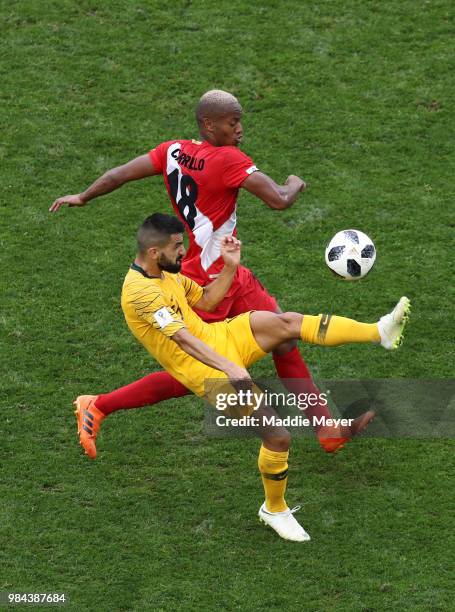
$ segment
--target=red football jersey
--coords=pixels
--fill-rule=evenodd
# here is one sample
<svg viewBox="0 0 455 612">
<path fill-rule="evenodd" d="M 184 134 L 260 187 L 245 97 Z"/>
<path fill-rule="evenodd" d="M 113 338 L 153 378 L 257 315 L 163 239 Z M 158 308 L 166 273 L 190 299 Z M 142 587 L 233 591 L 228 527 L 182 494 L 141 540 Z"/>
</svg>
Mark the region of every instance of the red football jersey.
<svg viewBox="0 0 455 612">
<path fill-rule="evenodd" d="M 206 285 L 219 273 L 223 266 L 223 262 L 220 256 L 220 240 L 224 235 L 236 235 L 236 210 L 238 191 L 243 181 L 257 169 L 250 157 L 234 146 L 215 147 L 206 141 L 201 142 L 194 140 L 172 140 L 161 144 L 149 152 L 155 170 L 163 174 L 165 184 L 175 211 L 186 227 L 190 242 L 187 254 L 182 265 L 182 272 L 202 285 Z M 239 283 L 239 271 L 236 280 L 233 285 Z M 232 286 L 229 295 L 236 289 Z"/>
</svg>

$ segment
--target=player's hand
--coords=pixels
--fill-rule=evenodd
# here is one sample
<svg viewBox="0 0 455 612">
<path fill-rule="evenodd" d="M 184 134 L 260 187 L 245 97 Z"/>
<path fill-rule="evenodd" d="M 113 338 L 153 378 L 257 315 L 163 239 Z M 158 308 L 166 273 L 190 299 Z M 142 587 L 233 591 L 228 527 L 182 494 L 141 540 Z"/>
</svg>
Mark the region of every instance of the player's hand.
<svg viewBox="0 0 455 612">
<path fill-rule="evenodd" d="M 221 255 L 226 266 L 237 267 L 240 262 L 241 247 L 241 243 L 238 239 L 233 236 L 224 236 L 221 240 Z"/>
<path fill-rule="evenodd" d="M 73 195 L 69 195 L 61 197 L 55 200 L 48 210 L 51 212 L 56 212 L 63 206 L 75 207 L 76 206 L 84 206 L 87 202 L 81 198 L 81 194 L 77 194 Z"/>
<path fill-rule="evenodd" d="M 234 388 L 238 391 L 252 389 L 253 385 L 253 381 L 248 371 L 244 368 L 233 363 L 225 372 Z"/>
<path fill-rule="evenodd" d="M 285 183 L 285 185 L 296 184 L 301 192 L 305 191 L 307 187 L 307 183 L 304 181 L 299 177 L 295 175 L 289 175 Z"/>
</svg>

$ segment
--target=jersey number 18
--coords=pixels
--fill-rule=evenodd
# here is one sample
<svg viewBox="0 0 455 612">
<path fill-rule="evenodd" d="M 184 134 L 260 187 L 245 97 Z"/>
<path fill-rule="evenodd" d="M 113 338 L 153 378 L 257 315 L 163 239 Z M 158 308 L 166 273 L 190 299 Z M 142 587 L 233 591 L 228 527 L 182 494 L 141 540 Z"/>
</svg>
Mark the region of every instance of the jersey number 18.
<svg viewBox="0 0 455 612">
<path fill-rule="evenodd" d="M 191 230 L 193 230 L 195 225 L 195 220 L 198 211 L 195 205 L 198 194 L 198 188 L 196 183 L 192 177 L 184 174 L 183 173 L 179 179 L 179 169 L 175 168 L 168 176 L 169 186 L 172 198 L 174 199 L 181 214 L 187 223 Z M 180 191 L 180 197 L 178 200 L 177 198 Z"/>
</svg>

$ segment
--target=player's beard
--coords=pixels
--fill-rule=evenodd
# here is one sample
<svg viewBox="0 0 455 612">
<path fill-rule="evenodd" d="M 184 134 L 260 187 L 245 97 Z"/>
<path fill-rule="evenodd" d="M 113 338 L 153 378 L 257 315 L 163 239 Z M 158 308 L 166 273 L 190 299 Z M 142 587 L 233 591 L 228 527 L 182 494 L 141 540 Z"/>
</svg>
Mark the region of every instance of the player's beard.
<svg viewBox="0 0 455 612">
<path fill-rule="evenodd" d="M 181 268 L 182 258 L 180 258 L 173 262 L 170 260 L 162 253 L 158 261 L 158 266 L 161 270 L 166 271 L 172 273 L 176 273 L 180 272 Z"/>
</svg>

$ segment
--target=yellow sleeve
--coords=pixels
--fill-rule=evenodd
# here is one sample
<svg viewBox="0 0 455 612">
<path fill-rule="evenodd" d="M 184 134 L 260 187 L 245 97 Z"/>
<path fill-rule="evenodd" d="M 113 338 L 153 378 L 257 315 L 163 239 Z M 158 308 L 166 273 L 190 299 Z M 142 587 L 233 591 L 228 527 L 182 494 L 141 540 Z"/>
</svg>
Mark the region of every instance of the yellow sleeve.
<svg viewBox="0 0 455 612">
<path fill-rule="evenodd" d="M 198 302 L 201 298 L 204 292 L 203 288 L 197 283 L 184 275 L 180 275 L 181 283 L 185 291 L 186 300 L 191 307 Z"/>
<path fill-rule="evenodd" d="M 168 303 L 162 292 L 157 288 L 144 288 L 144 290 L 135 295 L 131 302 L 135 310 L 138 317 L 148 322 L 158 331 L 171 338 L 176 332 L 185 327 L 183 320 L 172 308 Z"/>
</svg>

